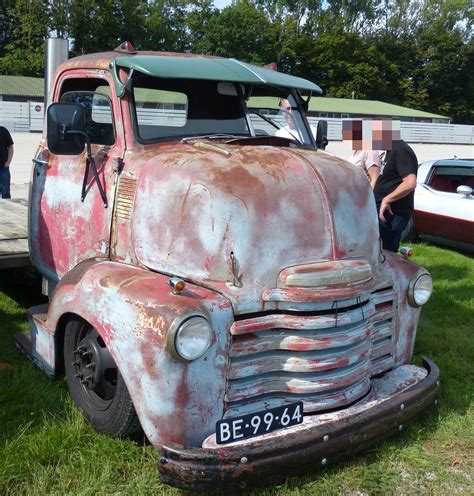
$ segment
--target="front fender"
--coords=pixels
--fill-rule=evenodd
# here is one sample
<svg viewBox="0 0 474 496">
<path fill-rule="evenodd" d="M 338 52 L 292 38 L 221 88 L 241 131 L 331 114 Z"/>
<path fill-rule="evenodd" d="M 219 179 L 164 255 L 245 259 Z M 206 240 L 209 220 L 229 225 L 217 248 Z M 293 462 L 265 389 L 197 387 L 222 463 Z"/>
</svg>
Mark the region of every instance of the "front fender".
<svg viewBox="0 0 474 496">
<path fill-rule="evenodd" d="M 397 254 L 385 250 L 384 253 L 385 260 L 380 269 L 390 280 L 396 295 L 396 302 L 395 311 L 393 316 L 394 326 L 394 364 L 397 366 L 411 363 L 419 318 L 420 317 L 421 307 L 415 307 L 411 305 L 408 300 L 408 290 L 410 283 L 420 270 L 424 269 L 410 260 L 408 260 Z"/>
<path fill-rule="evenodd" d="M 229 329 L 233 319 L 232 307 L 226 298 L 207 289 L 189 284 L 180 295 L 174 295 L 168 283 L 168 277 L 135 267 L 109 261 L 82 263 L 66 275 L 57 286 L 49 308 L 47 323 L 49 328 L 59 330 L 61 317 L 69 313 L 76 314 L 94 326 L 102 337 L 113 357 L 124 379 L 145 433 L 155 447 L 171 442 L 191 446 L 201 445 L 202 440 L 214 432 L 216 421 L 222 418 Z M 201 314 L 209 320 L 214 331 L 214 338 L 208 351 L 200 358 L 192 362 L 184 363 L 176 361 L 165 348 L 168 332 L 173 323 L 194 313 Z"/>
</svg>

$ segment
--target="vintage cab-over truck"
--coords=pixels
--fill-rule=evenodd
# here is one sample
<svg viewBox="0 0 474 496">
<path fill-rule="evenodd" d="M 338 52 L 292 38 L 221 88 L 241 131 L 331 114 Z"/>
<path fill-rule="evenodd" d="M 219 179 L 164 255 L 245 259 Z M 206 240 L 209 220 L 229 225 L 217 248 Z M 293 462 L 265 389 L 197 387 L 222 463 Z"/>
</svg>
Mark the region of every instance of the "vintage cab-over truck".
<svg viewBox="0 0 474 496">
<path fill-rule="evenodd" d="M 325 137 L 315 135 L 304 114 L 308 96 L 321 90 L 306 80 L 231 59 L 156 52 L 136 52 L 126 43 L 113 52 L 82 56 L 68 61 L 57 69 L 43 138 L 34 160 L 29 217 L 30 260 L 42 275 L 49 304 L 29 309 L 30 335 L 16 335 L 17 344 L 51 377 L 65 372 L 73 399 L 96 430 L 112 436 L 130 435 L 140 426 L 159 454 L 158 465 L 163 482 L 189 489 L 237 489 L 313 466 L 324 466 L 403 428 L 415 415 L 434 404 L 440 380 L 437 365 L 426 359 L 420 367 L 411 364 L 420 306 L 430 298 L 432 283 L 427 271 L 401 256 L 381 250 L 375 201 L 364 173 L 317 147 Z"/>
</svg>

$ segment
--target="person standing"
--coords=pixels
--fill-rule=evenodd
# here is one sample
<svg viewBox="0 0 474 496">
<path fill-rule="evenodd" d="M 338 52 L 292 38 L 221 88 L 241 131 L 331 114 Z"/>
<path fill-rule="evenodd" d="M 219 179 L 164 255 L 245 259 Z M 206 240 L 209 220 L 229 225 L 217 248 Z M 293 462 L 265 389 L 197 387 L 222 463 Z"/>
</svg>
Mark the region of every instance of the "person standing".
<svg viewBox="0 0 474 496">
<path fill-rule="evenodd" d="M 10 165 L 13 158 L 14 148 L 14 144 L 11 136 L 8 130 L 4 127 L 0 125 L 0 187 L 3 200 L 6 199 L 11 198 L 10 191 Z"/>
<path fill-rule="evenodd" d="M 414 204 L 414 192 L 416 185 L 418 162 L 416 155 L 411 147 L 394 133 L 390 149 L 387 149 L 382 168 L 381 174 L 375 183 L 374 192 L 379 218 L 379 228 L 383 248 L 394 252 L 398 251 L 402 233 L 408 223 L 413 212 Z"/>
</svg>

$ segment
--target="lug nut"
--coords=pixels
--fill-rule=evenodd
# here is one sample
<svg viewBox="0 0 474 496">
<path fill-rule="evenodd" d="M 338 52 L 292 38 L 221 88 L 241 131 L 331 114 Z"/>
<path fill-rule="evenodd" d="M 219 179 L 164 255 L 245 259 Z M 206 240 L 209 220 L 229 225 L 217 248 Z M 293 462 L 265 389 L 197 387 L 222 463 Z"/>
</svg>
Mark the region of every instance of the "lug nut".
<svg viewBox="0 0 474 496">
<path fill-rule="evenodd" d="M 73 363 L 72 361 L 72 366 L 75 366 L 76 367 L 80 365 L 80 362 L 78 361 L 74 361 Z"/>
<path fill-rule="evenodd" d="M 77 373 L 73 376 L 76 378 L 81 378 L 81 379 L 83 378 L 83 374 L 81 373 Z"/>
<path fill-rule="evenodd" d="M 92 362 L 88 364 L 84 367 L 87 369 L 95 369 L 95 362 Z"/>
</svg>

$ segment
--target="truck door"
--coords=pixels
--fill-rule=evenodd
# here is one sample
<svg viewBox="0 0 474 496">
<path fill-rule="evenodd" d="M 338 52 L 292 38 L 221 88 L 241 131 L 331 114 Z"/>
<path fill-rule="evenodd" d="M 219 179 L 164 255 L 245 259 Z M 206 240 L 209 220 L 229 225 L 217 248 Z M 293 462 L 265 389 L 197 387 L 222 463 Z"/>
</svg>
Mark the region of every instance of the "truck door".
<svg viewBox="0 0 474 496">
<path fill-rule="evenodd" d="M 115 123 L 121 123 L 119 102 L 113 98 L 113 93 L 103 71 L 94 71 L 86 78 L 83 69 L 76 78 L 73 70 L 57 82 L 53 101 L 82 103 L 86 110 L 86 131 L 90 138 L 92 154 L 95 160 L 99 178 L 105 192 L 108 204 L 106 208 L 91 170 L 86 179 L 86 194 L 82 202 L 81 195 L 86 167 L 86 150 L 80 155 L 56 155 L 48 151 L 46 139 L 35 158 L 30 205 L 30 252 L 33 263 L 43 275 L 54 282 L 80 262 L 92 258 L 109 258 L 110 238 L 115 186 L 114 164 L 123 157 L 124 145 L 122 126 Z"/>
</svg>

